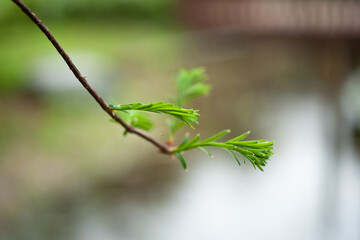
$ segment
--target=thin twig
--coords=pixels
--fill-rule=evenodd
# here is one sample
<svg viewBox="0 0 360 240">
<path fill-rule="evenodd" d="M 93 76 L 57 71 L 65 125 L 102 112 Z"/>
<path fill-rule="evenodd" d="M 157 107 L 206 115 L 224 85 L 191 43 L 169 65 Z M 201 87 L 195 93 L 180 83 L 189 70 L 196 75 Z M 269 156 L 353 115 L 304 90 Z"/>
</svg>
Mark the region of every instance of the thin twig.
<svg viewBox="0 0 360 240">
<path fill-rule="evenodd" d="M 12 0 L 15 4 L 19 6 L 24 13 L 34 22 L 47 37 L 67 64 L 70 69 L 83 86 L 91 95 L 97 102 L 105 112 L 117 122 L 125 128 L 127 132 L 135 134 L 153 144 L 159 149 L 161 153 L 170 154 L 172 153 L 168 146 L 159 142 L 151 137 L 127 124 L 113 112 L 113 111 L 108 105 L 100 96 L 90 85 L 74 64 L 69 56 L 61 46 L 49 30 L 35 14 L 30 8 L 25 5 L 22 1 L 18 0 Z"/>
</svg>

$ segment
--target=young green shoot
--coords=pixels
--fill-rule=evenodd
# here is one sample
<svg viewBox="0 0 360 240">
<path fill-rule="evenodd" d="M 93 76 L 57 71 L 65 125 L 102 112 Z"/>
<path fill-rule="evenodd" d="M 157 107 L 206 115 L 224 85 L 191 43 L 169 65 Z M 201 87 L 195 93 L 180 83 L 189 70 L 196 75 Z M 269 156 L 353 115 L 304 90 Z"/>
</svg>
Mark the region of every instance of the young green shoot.
<svg viewBox="0 0 360 240">
<path fill-rule="evenodd" d="M 187 133 L 178 146 L 174 146 L 174 140 L 176 132 L 186 124 L 193 128 L 193 123 L 198 124 L 198 110 L 188 109 L 183 108 L 182 106 L 195 98 L 208 95 L 210 89 L 209 85 L 205 83 L 206 77 L 203 68 L 197 68 L 190 70 L 181 70 L 175 79 L 177 95 L 172 97 L 174 104 L 168 104 L 161 102 L 146 104 L 139 103 L 133 104 L 115 105 L 111 104 L 108 106 L 118 114 L 121 112 L 131 115 L 132 112 L 141 111 L 166 114 L 172 117 L 172 119 L 167 119 L 167 123 L 170 131 L 167 142 L 171 150 L 170 154 L 176 156 L 184 169 L 187 169 L 187 163 L 182 153 L 196 148 L 201 150 L 211 157 L 214 157 L 205 147 L 221 148 L 229 153 L 240 166 L 241 164 L 239 158 L 240 156 L 245 165 L 246 159 L 256 168 L 262 171 L 268 160 L 273 153 L 273 142 L 264 140 L 243 141 L 251 132 L 247 132 L 225 142 L 219 142 L 218 140 L 230 132 L 230 130 L 224 130 L 204 140 L 200 140 L 200 136 L 198 135 L 191 139 Z M 140 119 L 137 125 L 128 123 L 135 127 L 142 127 L 141 121 L 145 121 Z M 130 121 L 125 119 L 126 122 Z M 148 118 L 146 121 L 150 121 Z"/>
<path fill-rule="evenodd" d="M 249 131 L 233 139 L 229 140 L 225 142 L 216 141 L 221 138 L 231 131 L 228 130 L 224 130 L 216 134 L 211 137 L 201 141 L 199 135 L 196 135 L 191 141 L 187 135 L 182 142 L 173 152 L 175 154 L 181 153 L 189 150 L 197 148 L 212 156 L 210 152 L 203 147 L 214 147 L 223 149 L 229 153 L 235 160 L 239 165 L 241 165 L 239 160 L 236 154 L 240 155 L 245 163 L 245 159 L 248 159 L 255 169 L 257 168 L 263 172 L 263 168 L 267 163 L 267 161 L 273 153 L 272 151 L 274 142 L 270 141 L 262 140 L 245 141 L 241 141 L 249 135 Z M 185 161 L 183 157 L 180 161 Z"/>
</svg>

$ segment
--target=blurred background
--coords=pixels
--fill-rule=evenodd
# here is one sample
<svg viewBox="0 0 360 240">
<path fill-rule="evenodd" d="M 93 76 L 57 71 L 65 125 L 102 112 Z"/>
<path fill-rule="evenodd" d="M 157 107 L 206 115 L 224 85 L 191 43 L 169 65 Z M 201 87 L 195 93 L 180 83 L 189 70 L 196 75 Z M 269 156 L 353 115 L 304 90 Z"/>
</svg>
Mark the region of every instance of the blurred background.
<svg viewBox="0 0 360 240">
<path fill-rule="evenodd" d="M 192 106 L 201 111 L 200 126 L 195 130 L 185 129 L 193 135 L 199 132 L 203 138 L 230 127 L 232 137 L 251 129 L 251 139 L 262 138 L 275 141 L 275 153 L 264 172 L 254 170 L 250 164 L 239 167 L 226 152 L 214 151 L 214 160 L 196 150 L 186 153 L 190 171 L 184 172 L 179 164 L 160 154 L 152 145 L 134 136 L 123 137 L 121 127 L 110 122 L 106 115 L 73 76 L 53 47 L 34 24 L 10 1 L 2 1 L 0 7 L 0 240 L 37 239 L 111 240 L 116 239 L 256 239 L 360 239 L 360 69 L 360 1 L 200 0 L 64 0 L 60 1 L 29 0 L 25 1 L 49 28 L 96 90 L 110 103 L 166 101 L 175 91 L 173 79 L 180 68 L 205 67 L 212 89 L 210 96 L 195 101 Z M 167 131 L 163 116 L 155 117 L 158 125 L 152 136 L 165 142 Z"/>
</svg>

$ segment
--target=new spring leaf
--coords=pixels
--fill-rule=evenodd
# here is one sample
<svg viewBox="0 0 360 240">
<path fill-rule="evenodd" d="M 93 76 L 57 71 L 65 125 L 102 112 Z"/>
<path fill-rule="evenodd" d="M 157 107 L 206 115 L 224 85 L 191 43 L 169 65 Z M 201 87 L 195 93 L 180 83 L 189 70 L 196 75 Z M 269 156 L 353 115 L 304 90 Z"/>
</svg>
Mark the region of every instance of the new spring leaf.
<svg viewBox="0 0 360 240">
<path fill-rule="evenodd" d="M 118 111 L 122 111 L 124 112 L 134 110 L 140 111 L 144 111 L 156 113 L 163 113 L 171 116 L 179 120 L 192 127 L 193 128 L 192 124 L 199 124 L 197 119 L 198 115 L 199 117 L 198 110 L 189 109 L 185 109 L 174 105 L 161 102 L 155 102 L 157 103 L 144 104 L 140 103 L 130 104 L 118 105 L 110 104 L 109 107 L 113 110 Z"/>
<path fill-rule="evenodd" d="M 272 151 L 274 142 L 270 141 L 262 140 L 245 141 L 241 141 L 246 138 L 249 133 L 249 131 L 237 137 L 225 142 L 218 142 L 216 141 L 228 133 L 229 133 L 229 130 L 224 130 L 213 136 L 202 141 L 200 141 L 200 137 L 197 135 L 191 140 L 189 140 L 187 135 L 185 143 L 178 146 L 179 147 L 172 152 L 175 154 L 180 153 L 191 149 L 198 148 L 206 153 L 211 156 L 210 152 L 203 147 L 214 147 L 221 148 L 227 151 L 236 161 L 240 166 L 240 162 L 238 158 L 235 153 L 239 154 L 243 159 L 245 164 L 245 159 L 248 159 L 254 167 L 255 169 L 257 168 L 263 171 L 263 167 L 267 164 L 267 161 L 273 153 Z M 184 159 L 178 159 L 181 161 Z"/>
</svg>

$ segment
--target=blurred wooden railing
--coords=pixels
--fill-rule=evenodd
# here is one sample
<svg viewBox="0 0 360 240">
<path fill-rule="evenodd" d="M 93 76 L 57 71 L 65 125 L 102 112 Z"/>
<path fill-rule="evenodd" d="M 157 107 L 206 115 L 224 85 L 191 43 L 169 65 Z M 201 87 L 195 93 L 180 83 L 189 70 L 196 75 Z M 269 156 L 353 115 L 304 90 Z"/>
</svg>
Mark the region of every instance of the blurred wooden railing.
<svg viewBox="0 0 360 240">
<path fill-rule="evenodd" d="M 181 0 L 179 6 L 180 14 L 181 18 L 189 24 L 195 27 L 205 27 L 228 28 L 234 31 L 249 34 L 271 35 L 320 36 L 355 38 L 360 37 L 360 2 L 348 1 L 283 1 L 277 0 L 273 1 L 269 0 L 226 0 Z"/>
</svg>

